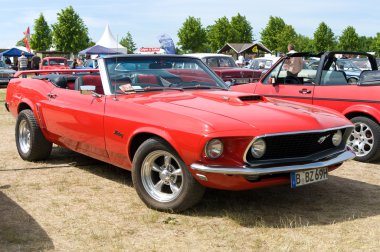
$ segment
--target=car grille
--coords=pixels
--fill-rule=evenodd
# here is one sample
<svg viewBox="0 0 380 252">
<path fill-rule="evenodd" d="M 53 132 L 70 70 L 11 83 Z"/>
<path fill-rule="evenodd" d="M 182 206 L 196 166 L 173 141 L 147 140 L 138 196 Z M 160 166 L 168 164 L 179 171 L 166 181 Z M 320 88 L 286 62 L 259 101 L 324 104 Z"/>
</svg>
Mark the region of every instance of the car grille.
<svg viewBox="0 0 380 252">
<path fill-rule="evenodd" d="M 332 137 L 336 130 L 329 130 L 331 131 L 317 132 L 301 133 L 295 134 L 279 135 L 269 136 L 263 137 L 266 143 L 266 151 L 264 155 L 259 159 L 254 158 L 251 153 L 249 148 L 246 155 L 246 159 L 249 163 L 258 161 L 275 160 L 282 159 L 303 158 L 326 151 L 335 149 L 341 149 L 345 141 L 345 137 L 344 137 L 341 145 L 337 147 L 332 144 Z M 342 129 L 343 136 L 345 136 L 345 130 L 347 129 Z"/>
<path fill-rule="evenodd" d="M 0 78 L 9 78 L 13 75 L 12 74 L 6 73 L 0 73 Z"/>
</svg>

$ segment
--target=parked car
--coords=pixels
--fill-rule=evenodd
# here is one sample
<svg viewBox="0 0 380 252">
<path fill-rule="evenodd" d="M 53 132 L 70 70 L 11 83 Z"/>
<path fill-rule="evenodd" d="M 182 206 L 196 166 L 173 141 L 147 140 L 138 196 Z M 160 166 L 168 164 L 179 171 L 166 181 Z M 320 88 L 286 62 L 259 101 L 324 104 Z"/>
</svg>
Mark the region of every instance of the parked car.
<svg viewBox="0 0 380 252">
<path fill-rule="evenodd" d="M 354 84 L 358 82 L 359 80 L 360 75 L 363 70 L 358 67 L 354 62 L 352 59 L 338 59 L 340 58 L 336 59 L 336 64 L 332 65 L 331 65 L 329 70 L 334 70 L 335 66 L 337 70 L 344 71 L 345 75 L 346 75 L 347 83 L 351 83 Z M 308 69 L 317 70 L 320 62 L 320 60 L 313 60 L 307 63 L 305 68 Z"/>
<path fill-rule="evenodd" d="M 264 96 L 278 98 L 322 106 L 330 108 L 339 111 L 354 123 L 355 127 L 348 141 L 348 145 L 356 154 L 356 160 L 367 162 L 378 160 L 380 156 L 380 101 L 379 97 L 380 89 L 380 73 L 378 70 L 375 58 L 371 55 L 366 53 L 342 52 L 327 52 L 314 55 L 306 53 L 298 53 L 290 55 L 284 57 L 265 74 L 259 82 L 252 84 L 233 87 L 234 90 L 264 95 Z M 371 66 L 371 70 L 362 71 L 356 81 L 350 77 L 346 69 L 338 67 L 342 60 L 337 60 L 336 55 L 343 53 L 366 57 Z M 310 56 L 320 57 L 317 67 L 310 69 L 303 69 L 298 73 L 297 77 L 291 76 L 287 76 L 285 68 L 287 57 L 312 57 Z"/>
<path fill-rule="evenodd" d="M 40 69 L 43 70 L 69 69 L 69 66 L 66 58 L 62 57 L 44 57 L 42 60 Z"/>
<path fill-rule="evenodd" d="M 61 70 L 62 74 L 39 75 L 33 78 L 21 78 L 10 80 L 6 96 L 6 107 L 16 118 L 16 147 L 22 159 L 31 161 L 49 158 L 53 143 L 131 171 L 135 189 L 142 200 L 149 207 L 160 210 L 183 211 L 201 200 L 205 187 L 229 190 L 243 190 L 289 183 L 294 187 L 326 179 L 329 172 L 338 167 L 346 160 L 355 157 L 344 145 L 354 126 L 339 113 L 307 105 L 266 98 L 262 96 L 230 91 L 222 80 L 199 59 L 193 57 L 170 55 L 137 55 L 99 58 L 99 69 L 80 69 Z M 189 69 L 182 66 L 194 66 Z"/>
<path fill-rule="evenodd" d="M 258 58 L 252 59 L 246 67 L 246 68 L 258 71 L 259 71 L 261 72 L 261 76 L 263 74 L 270 69 L 275 62 L 280 58 L 278 57 L 269 57 L 271 58 L 265 57 L 262 57 Z"/>
<path fill-rule="evenodd" d="M 0 61 L 0 83 L 1 85 L 8 84 L 9 80 L 13 77 L 16 71 L 12 69 L 9 65 L 7 65 L 2 61 Z"/>
<path fill-rule="evenodd" d="M 258 80 L 261 75 L 261 71 L 257 70 L 248 69 L 237 66 L 233 58 L 229 55 L 208 53 L 195 53 L 193 54 L 187 54 L 187 56 L 191 56 L 199 58 L 205 63 L 221 78 L 226 82 L 227 82 L 231 85 L 236 85 L 253 82 Z"/>
</svg>

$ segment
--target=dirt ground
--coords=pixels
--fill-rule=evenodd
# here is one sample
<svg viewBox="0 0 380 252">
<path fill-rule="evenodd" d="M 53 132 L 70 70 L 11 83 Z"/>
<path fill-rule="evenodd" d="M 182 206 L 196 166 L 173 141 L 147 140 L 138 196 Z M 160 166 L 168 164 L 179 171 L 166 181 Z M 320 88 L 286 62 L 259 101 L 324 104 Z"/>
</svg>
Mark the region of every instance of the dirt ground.
<svg viewBox="0 0 380 252">
<path fill-rule="evenodd" d="M 51 156 L 47 161 L 35 163 L 23 161 L 19 158 L 14 141 L 14 127 L 15 119 L 1 106 L 0 134 L 2 139 L 0 149 L 0 251 L 379 251 L 380 245 L 380 164 L 367 164 L 350 161 L 331 173 L 328 180 L 293 190 L 287 186 L 240 192 L 232 192 L 208 190 L 200 204 L 192 209 L 180 214 L 163 213 L 148 209 L 140 200 L 134 190 L 129 172 L 97 161 L 61 148 L 55 147 Z M 0 93 L 0 103 L 4 102 L 4 88 Z"/>
</svg>

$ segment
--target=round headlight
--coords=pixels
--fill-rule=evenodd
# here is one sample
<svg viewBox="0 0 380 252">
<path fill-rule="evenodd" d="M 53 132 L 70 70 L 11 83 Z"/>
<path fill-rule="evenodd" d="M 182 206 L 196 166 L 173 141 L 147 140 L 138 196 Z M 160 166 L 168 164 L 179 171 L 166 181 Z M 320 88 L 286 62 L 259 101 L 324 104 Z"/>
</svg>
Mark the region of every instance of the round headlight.
<svg viewBox="0 0 380 252">
<path fill-rule="evenodd" d="M 209 141 L 206 146 L 205 151 L 207 157 L 213 159 L 219 158 L 222 155 L 223 151 L 223 144 L 221 140 L 217 139 L 213 139 Z"/>
<path fill-rule="evenodd" d="M 252 145 L 251 148 L 251 153 L 254 158 L 260 158 L 265 154 L 266 148 L 266 144 L 264 140 L 260 138 L 256 140 L 255 140 Z"/>
<path fill-rule="evenodd" d="M 337 130 L 339 131 L 335 132 L 332 138 L 332 142 L 334 146 L 339 146 L 341 144 L 342 140 L 342 134 L 341 130 Z"/>
</svg>

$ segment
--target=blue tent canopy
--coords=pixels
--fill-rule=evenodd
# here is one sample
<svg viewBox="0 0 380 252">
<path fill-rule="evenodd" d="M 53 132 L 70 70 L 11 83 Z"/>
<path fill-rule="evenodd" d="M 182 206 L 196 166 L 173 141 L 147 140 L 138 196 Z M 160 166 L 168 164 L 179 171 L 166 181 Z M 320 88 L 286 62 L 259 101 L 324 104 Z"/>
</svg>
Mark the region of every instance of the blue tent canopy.
<svg viewBox="0 0 380 252">
<path fill-rule="evenodd" d="M 27 52 L 21 50 L 16 48 L 12 48 L 10 49 L 5 51 L 1 53 L 0 54 L 0 58 L 1 56 L 8 57 L 20 57 L 22 52 L 24 52 L 24 56 L 28 57 L 32 57 L 34 54 Z"/>
<path fill-rule="evenodd" d="M 118 54 L 120 53 L 116 51 L 99 45 L 96 45 L 86 49 L 79 52 L 80 55 L 89 54 Z"/>
</svg>

